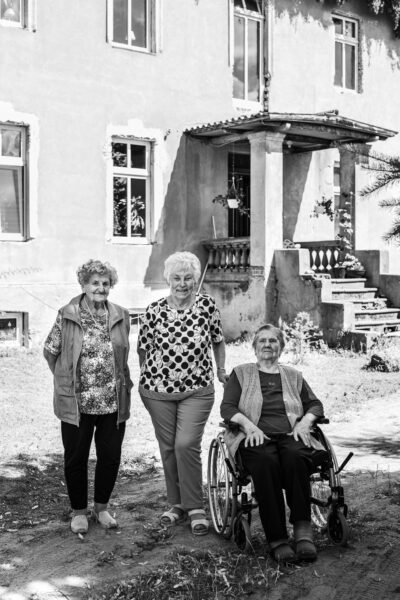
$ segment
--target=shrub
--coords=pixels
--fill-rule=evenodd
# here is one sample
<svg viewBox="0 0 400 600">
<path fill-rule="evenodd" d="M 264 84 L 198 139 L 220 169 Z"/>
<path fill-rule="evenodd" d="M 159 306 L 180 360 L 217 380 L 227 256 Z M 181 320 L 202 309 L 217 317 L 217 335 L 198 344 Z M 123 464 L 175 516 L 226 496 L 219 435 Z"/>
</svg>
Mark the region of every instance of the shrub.
<svg viewBox="0 0 400 600">
<path fill-rule="evenodd" d="M 368 354 L 368 360 L 367 364 L 363 366 L 363 369 L 372 371 L 391 372 L 400 372 L 400 340 L 397 338 L 388 338 L 383 336 L 378 338 L 375 343 L 371 348 Z"/>
<path fill-rule="evenodd" d="M 301 362 L 306 354 L 312 349 L 325 349 L 325 344 L 322 339 L 322 333 L 314 324 L 310 316 L 307 312 L 299 312 L 293 321 L 289 323 L 282 322 L 281 327 L 287 338 L 286 350 L 294 353 L 294 362 Z"/>
</svg>

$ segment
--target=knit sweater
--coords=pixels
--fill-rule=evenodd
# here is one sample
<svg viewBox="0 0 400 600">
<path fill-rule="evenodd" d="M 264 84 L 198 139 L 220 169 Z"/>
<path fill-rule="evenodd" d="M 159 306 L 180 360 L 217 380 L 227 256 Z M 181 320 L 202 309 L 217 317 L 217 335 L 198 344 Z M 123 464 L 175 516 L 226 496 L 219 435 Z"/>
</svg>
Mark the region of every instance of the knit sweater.
<svg viewBox="0 0 400 600">
<path fill-rule="evenodd" d="M 247 417 L 250 421 L 256 425 L 258 424 L 262 410 L 263 400 L 260 383 L 259 370 L 255 363 L 249 363 L 238 366 L 234 369 L 242 390 L 238 408 L 239 411 Z M 288 420 L 292 429 L 295 425 L 303 416 L 304 412 L 300 396 L 303 380 L 302 373 L 287 365 L 278 364 L 278 367 L 282 383 L 282 396 Z M 242 440 L 246 437 L 245 433 L 241 431 L 236 434 L 228 430 L 225 434 L 225 440 L 230 454 L 234 456 Z M 312 447 L 319 450 L 324 448 L 316 439 L 312 438 Z"/>
</svg>

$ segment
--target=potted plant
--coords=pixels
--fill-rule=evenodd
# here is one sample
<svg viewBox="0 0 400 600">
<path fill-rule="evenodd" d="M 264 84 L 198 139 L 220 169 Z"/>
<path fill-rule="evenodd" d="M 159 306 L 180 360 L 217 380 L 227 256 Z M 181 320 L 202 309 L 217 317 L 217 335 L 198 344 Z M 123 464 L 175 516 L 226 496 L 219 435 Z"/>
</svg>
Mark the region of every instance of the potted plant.
<svg viewBox="0 0 400 600">
<path fill-rule="evenodd" d="M 345 268 L 346 272 L 346 277 L 353 278 L 365 277 L 365 269 L 361 262 L 353 255 L 349 253 L 345 255 L 345 259 L 340 265 Z"/>
</svg>

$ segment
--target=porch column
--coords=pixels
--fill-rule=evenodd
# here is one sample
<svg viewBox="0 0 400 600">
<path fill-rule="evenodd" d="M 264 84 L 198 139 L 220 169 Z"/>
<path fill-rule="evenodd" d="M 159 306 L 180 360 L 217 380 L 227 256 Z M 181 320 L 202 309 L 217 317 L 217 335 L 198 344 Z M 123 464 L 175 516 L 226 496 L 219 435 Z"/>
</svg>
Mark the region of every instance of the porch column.
<svg viewBox="0 0 400 600">
<path fill-rule="evenodd" d="M 339 147 L 340 159 L 340 185 L 341 189 L 340 208 L 347 209 L 351 215 L 351 225 L 353 232 L 350 238 L 353 249 L 354 250 L 356 246 L 356 231 L 355 222 L 356 218 L 355 209 L 355 170 L 356 156 L 354 152 L 343 147 Z M 346 194 L 351 203 L 350 206 L 346 206 L 343 194 Z M 352 253 L 352 249 L 348 251 Z"/>
<path fill-rule="evenodd" d="M 285 135 L 281 133 L 260 132 L 249 135 L 251 154 L 251 195 L 250 256 L 251 274 L 256 294 L 260 297 L 260 309 L 265 306 L 265 319 L 273 322 L 275 313 L 275 276 L 273 262 L 274 250 L 282 248 L 283 238 L 283 161 L 282 146 Z"/>
<path fill-rule="evenodd" d="M 376 247 L 374 237 L 376 234 L 376 224 L 373 219 L 371 221 L 370 206 L 374 198 L 364 197 L 360 196 L 360 192 L 371 183 L 374 178 L 373 172 L 365 167 L 368 166 L 371 147 L 365 143 L 362 147 L 361 153 L 356 155 L 355 162 L 355 203 L 354 212 L 356 225 L 355 229 L 355 248 L 358 250 L 367 250 Z"/>
</svg>

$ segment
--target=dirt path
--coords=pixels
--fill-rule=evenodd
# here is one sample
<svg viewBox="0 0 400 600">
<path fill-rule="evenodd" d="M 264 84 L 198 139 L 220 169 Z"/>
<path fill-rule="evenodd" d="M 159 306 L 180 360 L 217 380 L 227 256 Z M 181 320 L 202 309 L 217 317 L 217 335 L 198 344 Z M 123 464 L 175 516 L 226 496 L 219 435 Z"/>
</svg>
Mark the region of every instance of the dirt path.
<svg viewBox="0 0 400 600">
<path fill-rule="evenodd" d="M 38 400 L 28 420 L 19 420 L 13 407 L 2 431 L 8 435 L 5 451 L 0 457 L 0 600 L 81 600 L 97 593 L 111 583 L 128 580 L 139 573 L 149 573 L 164 565 L 174 551 L 209 552 L 217 559 L 223 553 L 236 551 L 233 543 L 219 538 L 216 534 L 194 539 L 186 523 L 167 533 L 158 526 L 158 516 L 166 505 L 164 485 L 159 467 L 157 447 L 149 417 L 138 402 L 134 407 L 134 416 L 128 424 L 123 465 L 112 501 L 121 528 L 108 533 L 91 522 L 89 534 L 81 538 L 70 533 L 67 495 L 64 483 L 58 424 L 48 409 L 46 398 L 41 408 Z M 349 505 L 350 542 L 347 548 L 332 547 L 323 535 L 317 537 L 319 554 L 317 563 L 278 570 L 264 559 L 248 558 L 260 571 L 269 566 L 275 576 L 269 578 L 267 588 L 253 586 L 250 598 L 257 600 L 396 600 L 400 593 L 400 392 L 389 393 L 360 402 L 355 395 L 347 402 L 340 390 L 331 401 L 328 414 L 333 421 L 324 430 L 334 445 L 339 462 L 351 451 L 355 453 L 344 478 L 346 498 Z M 211 439 L 219 428 L 218 400 L 205 431 L 203 450 L 205 456 Z M 259 524 L 254 518 L 255 556 L 266 556 Z M 35 392 L 35 399 L 51 395 L 50 387 L 44 394 L 41 388 L 44 375 L 34 379 L 22 389 L 24 395 L 36 385 L 41 394 Z M 42 440 L 32 425 L 35 421 L 43 423 L 47 438 Z M 216 600 L 227 595 L 201 596 L 196 600 Z M 21 407 L 32 401 L 32 396 L 20 396 Z M 343 390 L 351 388 L 351 381 L 343 381 Z"/>
</svg>

